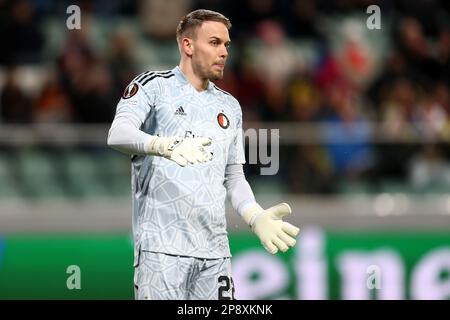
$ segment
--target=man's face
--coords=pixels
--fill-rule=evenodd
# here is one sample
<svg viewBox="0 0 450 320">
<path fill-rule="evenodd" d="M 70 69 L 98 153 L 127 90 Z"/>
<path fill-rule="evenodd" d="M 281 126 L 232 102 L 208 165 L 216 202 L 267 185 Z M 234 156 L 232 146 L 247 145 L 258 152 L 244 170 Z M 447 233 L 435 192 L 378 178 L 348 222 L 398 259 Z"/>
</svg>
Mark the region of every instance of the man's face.
<svg viewBox="0 0 450 320">
<path fill-rule="evenodd" d="M 204 79 L 217 80 L 222 78 L 225 65 L 228 54 L 228 47 L 230 40 L 228 30 L 224 24 L 220 22 L 210 21 L 205 21 L 196 31 L 196 37 L 192 40 L 193 48 L 192 57 L 193 71 L 199 76 Z"/>
</svg>

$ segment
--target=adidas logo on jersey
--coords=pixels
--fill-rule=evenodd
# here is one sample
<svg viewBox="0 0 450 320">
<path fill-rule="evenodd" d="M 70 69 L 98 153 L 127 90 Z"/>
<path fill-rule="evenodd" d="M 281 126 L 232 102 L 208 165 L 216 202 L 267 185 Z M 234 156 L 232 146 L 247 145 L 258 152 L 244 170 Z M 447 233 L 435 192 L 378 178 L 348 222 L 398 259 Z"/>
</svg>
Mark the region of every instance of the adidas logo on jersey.
<svg viewBox="0 0 450 320">
<path fill-rule="evenodd" d="M 181 106 L 175 111 L 175 115 L 180 115 L 184 116 L 187 115 L 184 111 L 183 107 Z"/>
</svg>

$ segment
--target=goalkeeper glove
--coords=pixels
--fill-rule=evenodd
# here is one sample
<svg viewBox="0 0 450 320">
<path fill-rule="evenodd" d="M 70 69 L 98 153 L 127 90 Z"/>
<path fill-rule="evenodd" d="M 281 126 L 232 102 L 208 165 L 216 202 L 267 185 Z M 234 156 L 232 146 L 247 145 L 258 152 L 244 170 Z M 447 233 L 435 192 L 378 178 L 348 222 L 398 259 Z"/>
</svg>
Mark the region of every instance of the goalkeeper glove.
<svg viewBox="0 0 450 320">
<path fill-rule="evenodd" d="M 206 162 L 212 160 L 212 153 L 206 151 L 204 147 L 211 144 L 211 138 L 197 137 L 196 138 L 188 137 L 184 138 L 180 137 L 157 137 L 157 136 L 152 139 L 148 145 L 147 154 L 162 156 L 177 163 L 179 165 L 183 167 L 187 165 L 188 163 L 193 164 Z"/>
<path fill-rule="evenodd" d="M 288 247 L 293 247 L 297 241 L 294 238 L 299 234 L 299 228 L 298 228 L 287 222 L 282 221 L 283 217 L 291 213 L 291 207 L 286 203 L 282 203 L 265 210 L 257 204 L 256 204 L 244 212 L 243 217 L 246 222 L 251 228 L 254 233 L 258 236 L 262 244 L 267 251 L 273 254 L 277 253 L 278 249 L 284 252 L 288 251 Z"/>
</svg>

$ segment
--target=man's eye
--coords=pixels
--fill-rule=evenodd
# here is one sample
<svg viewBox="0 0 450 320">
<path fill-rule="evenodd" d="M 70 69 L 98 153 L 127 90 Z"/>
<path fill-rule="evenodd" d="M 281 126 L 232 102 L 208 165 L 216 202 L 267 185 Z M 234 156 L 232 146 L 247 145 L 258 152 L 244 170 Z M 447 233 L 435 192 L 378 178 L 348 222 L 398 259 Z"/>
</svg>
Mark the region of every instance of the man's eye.
<svg viewBox="0 0 450 320">
<path fill-rule="evenodd" d="M 211 44 L 215 46 L 219 45 L 218 44 L 218 42 L 216 41 L 211 41 Z"/>
</svg>

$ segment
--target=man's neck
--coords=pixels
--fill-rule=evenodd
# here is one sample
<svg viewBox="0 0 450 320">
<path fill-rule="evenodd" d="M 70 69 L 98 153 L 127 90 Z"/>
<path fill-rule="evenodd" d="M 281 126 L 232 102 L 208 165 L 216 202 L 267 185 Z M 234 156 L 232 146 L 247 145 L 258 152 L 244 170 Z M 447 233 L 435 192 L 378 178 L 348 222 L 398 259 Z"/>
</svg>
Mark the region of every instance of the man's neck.
<svg viewBox="0 0 450 320">
<path fill-rule="evenodd" d="M 183 63 L 183 61 L 180 61 L 179 67 L 182 73 L 184 74 L 187 79 L 196 90 L 200 92 L 206 90 L 208 86 L 210 80 L 206 79 L 202 79 L 197 75 L 193 72 L 192 65 L 188 63 Z"/>
</svg>

